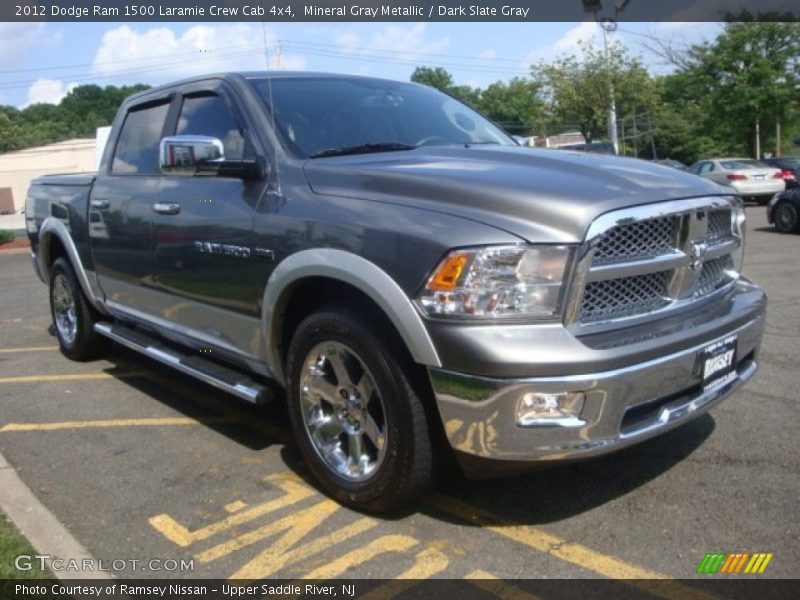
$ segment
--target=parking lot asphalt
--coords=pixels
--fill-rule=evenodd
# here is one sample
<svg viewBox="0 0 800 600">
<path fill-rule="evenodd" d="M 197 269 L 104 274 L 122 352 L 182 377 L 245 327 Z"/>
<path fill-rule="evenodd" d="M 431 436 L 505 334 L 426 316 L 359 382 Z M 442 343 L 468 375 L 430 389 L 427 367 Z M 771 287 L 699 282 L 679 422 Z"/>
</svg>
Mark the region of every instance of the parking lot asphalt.
<svg viewBox="0 0 800 600">
<path fill-rule="evenodd" d="M 766 288 L 771 303 L 757 378 L 709 414 L 661 437 L 606 457 L 501 480 L 470 482 L 454 477 L 401 515 L 370 517 L 339 506 L 317 490 L 293 444 L 290 426 L 281 403 L 258 409 L 118 347 L 103 360 L 77 364 L 62 357 L 48 331 L 47 289 L 35 278 L 28 255 L 0 255 L 0 450 L 35 495 L 98 560 L 127 562 L 114 573 L 122 577 L 226 578 L 299 577 L 411 578 L 691 578 L 707 552 L 766 552 L 774 555 L 762 577 L 795 578 L 800 564 L 799 527 L 800 457 L 797 451 L 800 307 L 800 236 L 780 235 L 767 226 L 763 208 L 749 205 L 745 274 Z M 690 598 L 680 581 L 649 589 L 655 598 Z M 176 569 L 167 559 L 193 561 L 192 568 Z"/>
</svg>

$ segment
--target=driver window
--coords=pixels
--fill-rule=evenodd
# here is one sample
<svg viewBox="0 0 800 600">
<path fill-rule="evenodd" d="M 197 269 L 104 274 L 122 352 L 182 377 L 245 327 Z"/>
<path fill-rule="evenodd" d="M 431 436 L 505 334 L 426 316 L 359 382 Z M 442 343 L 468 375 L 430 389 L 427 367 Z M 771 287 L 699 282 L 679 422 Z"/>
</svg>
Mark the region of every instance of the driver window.
<svg viewBox="0 0 800 600">
<path fill-rule="evenodd" d="M 176 131 L 176 135 L 199 135 L 215 137 L 223 142 L 226 160 L 242 160 L 244 156 L 245 140 L 224 98 L 215 94 L 206 93 L 202 95 L 184 97 Z"/>
</svg>

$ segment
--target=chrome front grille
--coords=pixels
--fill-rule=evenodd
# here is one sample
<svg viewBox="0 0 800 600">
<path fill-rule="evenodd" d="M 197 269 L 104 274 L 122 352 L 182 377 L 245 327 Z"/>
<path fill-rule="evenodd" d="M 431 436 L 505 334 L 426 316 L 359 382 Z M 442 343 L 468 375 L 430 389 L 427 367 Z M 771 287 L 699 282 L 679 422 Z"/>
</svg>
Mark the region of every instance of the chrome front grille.
<svg viewBox="0 0 800 600">
<path fill-rule="evenodd" d="M 660 255 L 668 252 L 676 245 L 676 234 L 679 218 L 672 216 L 645 220 L 630 224 L 615 226 L 602 235 L 595 246 L 593 263 L 597 264 L 614 262 L 618 260 L 629 260 L 633 258 L 643 258 Z"/>
<path fill-rule="evenodd" d="M 731 238 L 732 234 L 732 211 L 729 209 L 713 210 L 708 212 L 707 243 L 712 244 L 722 240 Z"/>
<path fill-rule="evenodd" d="M 662 272 L 643 275 L 589 283 L 586 288 L 581 306 L 581 322 L 588 322 L 628 316 L 661 308 L 668 302 L 666 298 L 667 290 L 667 272 Z"/>
<path fill-rule="evenodd" d="M 741 237 L 734 198 L 703 198 L 649 205 L 603 215 L 594 222 L 587 236 L 577 268 L 566 316 L 567 325 L 585 332 L 615 328 L 651 318 L 705 297 L 726 286 L 737 278 L 736 265 L 741 263 Z"/>
<path fill-rule="evenodd" d="M 708 295 L 717 289 L 721 283 L 725 282 L 727 277 L 726 273 L 734 269 L 733 259 L 729 254 L 716 259 L 709 260 L 702 265 L 700 275 L 695 292 L 695 297 L 698 298 Z"/>
</svg>

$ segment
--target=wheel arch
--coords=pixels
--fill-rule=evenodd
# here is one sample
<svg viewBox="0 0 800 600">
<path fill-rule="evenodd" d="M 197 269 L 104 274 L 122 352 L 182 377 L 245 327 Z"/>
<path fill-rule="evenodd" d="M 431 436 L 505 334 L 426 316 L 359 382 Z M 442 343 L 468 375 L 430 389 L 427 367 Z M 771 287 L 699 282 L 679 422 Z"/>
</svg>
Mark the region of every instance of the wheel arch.
<svg viewBox="0 0 800 600">
<path fill-rule="evenodd" d="M 341 250 L 324 248 L 300 251 L 284 259 L 274 270 L 267 283 L 263 297 L 262 312 L 262 335 L 265 342 L 265 361 L 274 378 L 282 385 L 286 386 L 285 367 L 285 348 L 289 332 L 285 326 L 297 326 L 292 321 L 292 311 L 286 308 L 293 299 L 315 306 L 323 305 L 327 298 L 321 294 L 311 302 L 295 295 L 309 292 L 309 285 L 321 284 L 326 292 L 361 294 L 370 301 L 391 324 L 415 362 L 431 366 L 441 366 L 438 355 L 421 317 L 407 295 L 389 275 L 373 263 L 357 255 Z M 286 322 L 287 313 L 291 319 Z"/>
<path fill-rule="evenodd" d="M 63 222 L 53 217 L 48 217 L 43 222 L 39 231 L 39 244 L 37 260 L 38 272 L 45 283 L 49 282 L 50 274 L 53 264 L 58 257 L 63 256 L 70 262 L 79 284 L 85 296 L 93 308 L 106 315 L 107 311 L 94 292 L 88 275 L 80 259 L 78 252 L 66 226 Z"/>
<path fill-rule="evenodd" d="M 800 188 L 792 188 L 778 195 L 778 197 L 774 204 L 769 206 L 768 217 L 768 222 L 774 225 L 777 230 L 776 215 L 777 211 L 781 205 L 789 204 L 793 207 L 798 215 L 800 215 Z M 797 232 L 797 226 L 794 231 Z"/>
</svg>

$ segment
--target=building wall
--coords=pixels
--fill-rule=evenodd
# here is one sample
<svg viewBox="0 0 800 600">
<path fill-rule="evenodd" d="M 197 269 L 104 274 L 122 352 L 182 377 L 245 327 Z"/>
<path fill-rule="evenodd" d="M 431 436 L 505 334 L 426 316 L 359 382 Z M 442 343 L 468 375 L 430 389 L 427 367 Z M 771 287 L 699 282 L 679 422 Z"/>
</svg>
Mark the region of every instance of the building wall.
<svg viewBox="0 0 800 600">
<path fill-rule="evenodd" d="M 75 139 L 59 143 L 0 155 L 0 188 L 11 187 L 15 210 L 20 210 L 24 205 L 25 196 L 30 182 L 37 177 L 46 174 L 87 172 L 96 170 L 95 146 L 97 142 L 93 139 Z"/>
</svg>

